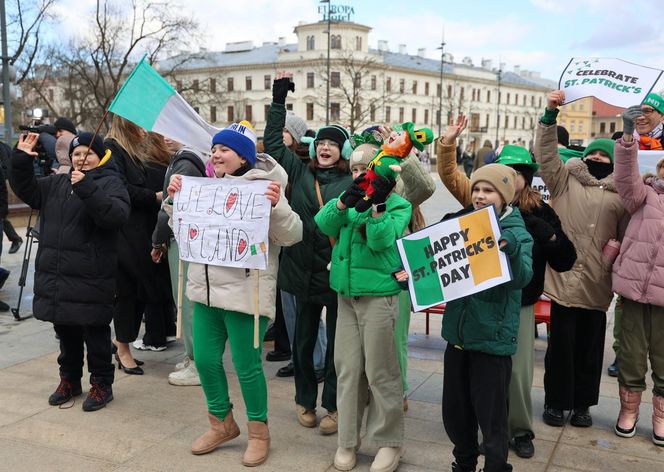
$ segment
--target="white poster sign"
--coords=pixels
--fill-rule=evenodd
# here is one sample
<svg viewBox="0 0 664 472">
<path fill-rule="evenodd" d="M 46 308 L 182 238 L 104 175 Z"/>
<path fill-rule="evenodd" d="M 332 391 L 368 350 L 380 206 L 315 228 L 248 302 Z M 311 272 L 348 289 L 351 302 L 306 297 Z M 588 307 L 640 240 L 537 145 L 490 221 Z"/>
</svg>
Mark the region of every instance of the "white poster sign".
<svg viewBox="0 0 664 472">
<path fill-rule="evenodd" d="M 612 58 L 575 57 L 571 59 L 561 76 L 559 82 L 559 88 L 565 92 L 565 104 L 569 103 L 582 98 L 592 96 L 612 105 L 624 108 L 641 103 L 652 89 L 662 74 L 662 70 L 651 68 Z"/>
<path fill-rule="evenodd" d="M 550 193 L 547 186 L 541 177 L 535 175 L 532 182 L 532 188 L 538 191 L 541 195 L 544 202 L 550 205 Z"/>
<path fill-rule="evenodd" d="M 266 269 L 269 245 L 268 236 L 271 205 L 265 194 L 270 181 L 265 180 L 215 179 L 196 177 L 182 177 L 182 190 L 176 194 L 173 205 L 173 231 L 179 247 L 181 260 L 212 265 L 256 269 Z"/>
</svg>

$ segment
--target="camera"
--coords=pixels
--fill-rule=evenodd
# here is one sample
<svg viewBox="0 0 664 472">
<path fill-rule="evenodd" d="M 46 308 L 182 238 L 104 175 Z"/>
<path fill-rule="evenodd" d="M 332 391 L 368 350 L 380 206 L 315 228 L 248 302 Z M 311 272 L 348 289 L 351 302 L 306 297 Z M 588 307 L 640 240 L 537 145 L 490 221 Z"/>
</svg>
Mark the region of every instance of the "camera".
<svg viewBox="0 0 664 472">
<path fill-rule="evenodd" d="M 32 125 L 20 125 L 19 130 L 39 134 L 38 142 L 34 150 L 38 155 L 36 160 L 35 171 L 36 175 L 47 176 L 51 174 L 51 169 L 53 164 L 56 160 L 55 150 L 56 136 L 56 128 L 52 125 L 36 123 Z"/>
</svg>

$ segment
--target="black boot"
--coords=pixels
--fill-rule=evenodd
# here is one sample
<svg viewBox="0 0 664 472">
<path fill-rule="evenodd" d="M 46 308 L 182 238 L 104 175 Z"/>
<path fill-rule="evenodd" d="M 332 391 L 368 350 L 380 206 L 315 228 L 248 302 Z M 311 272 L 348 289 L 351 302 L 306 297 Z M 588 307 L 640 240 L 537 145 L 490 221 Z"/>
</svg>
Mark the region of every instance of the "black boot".
<svg viewBox="0 0 664 472">
<path fill-rule="evenodd" d="M 105 407 L 107 403 L 113 400 L 112 385 L 93 380 L 91 383 L 91 388 L 86 399 L 83 404 L 82 407 L 84 411 L 95 411 Z"/>
<path fill-rule="evenodd" d="M 63 404 L 69 401 L 72 397 L 81 395 L 82 391 L 80 380 L 75 383 L 61 376 L 60 382 L 54 393 L 50 395 L 48 400 L 49 404 L 54 406 Z"/>
<path fill-rule="evenodd" d="M 564 425 L 564 412 L 560 409 L 554 408 L 544 405 L 543 420 L 547 425 L 556 427 L 560 427 Z"/>
</svg>

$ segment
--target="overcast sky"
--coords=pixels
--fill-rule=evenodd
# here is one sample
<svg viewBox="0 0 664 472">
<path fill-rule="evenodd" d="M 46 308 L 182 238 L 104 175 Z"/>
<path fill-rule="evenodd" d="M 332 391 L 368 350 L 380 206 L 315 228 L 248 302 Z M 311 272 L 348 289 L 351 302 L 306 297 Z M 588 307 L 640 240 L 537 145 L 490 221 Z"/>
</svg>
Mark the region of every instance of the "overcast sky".
<svg viewBox="0 0 664 472">
<path fill-rule="evenodd" d="M 508 71 L 518 64 L 522 69 L 539 71 L 546 78 L 557 80 L 570 58 L 577 56 L 615 57 L 664 70 L 664 2 L 659 0 L 520 0 L 505 2 L 482 0 L 451 1 L 439 0 L 420 0 L 413 2 L 388 0 L 333 1 L 333 5 L 348 5 L 354 8 L 353 21 L 372 27 L 369 37 L 369 46 L 376 48 L 378 40 L 388 40 L 390 50 L 396 51 L 400 43 L 406 43 L 408 53 L 415 54 L 418 48 L 425 48 L 427 57 L 439 59 L 441 39 L 444 31 L 445 51 L 453 54 L 456 63 L 469 55 L 477 66 L 483 58 L 492 59 L 494 64 L 504 62 Z M 253 0 L 245 1 L 180 0 L 184 11 L 190 11 L 207 34 L 206 47 L 210 50 L 223 50 L 227 42 L 250 40 L 256 45 L 285 36 L 288 42 L 295 42 L 294 28 L 300 21 L 313 22 L 320 20 L 318 0 Z M 85 4 L 94 7 L 95 0 L 62 0 L 62 12 L 78 11 L 70 30 L 80 29 Z M 657 90 L 664 90 L 664 77 L 658 83 Z M 64 28 L 69 29 L 65 15 Z"/>
</svg>

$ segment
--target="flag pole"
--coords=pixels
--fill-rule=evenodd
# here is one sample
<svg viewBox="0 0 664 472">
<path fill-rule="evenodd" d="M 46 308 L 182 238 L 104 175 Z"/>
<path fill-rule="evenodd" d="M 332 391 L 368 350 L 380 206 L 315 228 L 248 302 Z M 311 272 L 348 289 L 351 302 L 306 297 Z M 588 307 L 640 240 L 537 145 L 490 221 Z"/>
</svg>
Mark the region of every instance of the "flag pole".
<svg viewBox="0 0 664 472">
<path fill-rule="evenodd" d="M 255 285 L 254 302 L 254 349 L 259 349 L 259 319 L 260 315 L 259 310 L 259 281 L 260 273 L 258 269 L 255 270 L 256 281 Z"/>
<path fill-rule="evenodd" d="M 176 333 L 176 338 L 181 340 L 182 336 L 182 316 L 183 294 L 184 263 L 183 259 L 179 259 L 178 264 L 178 274 L 177 305 Z"/>
<path fill-rule="evenodd" d="M 87 150 L 83 161 L 81 165 L 78 170 L 81 171 L 86 162 L 91 149 L 91 146 L 98 134 L 110 110 L 106 109 L 104 114 L 101 119 L 93 135 L 90 145 Z M 105 156 L 97 156 L 101 159 Z"/>
</svg>

